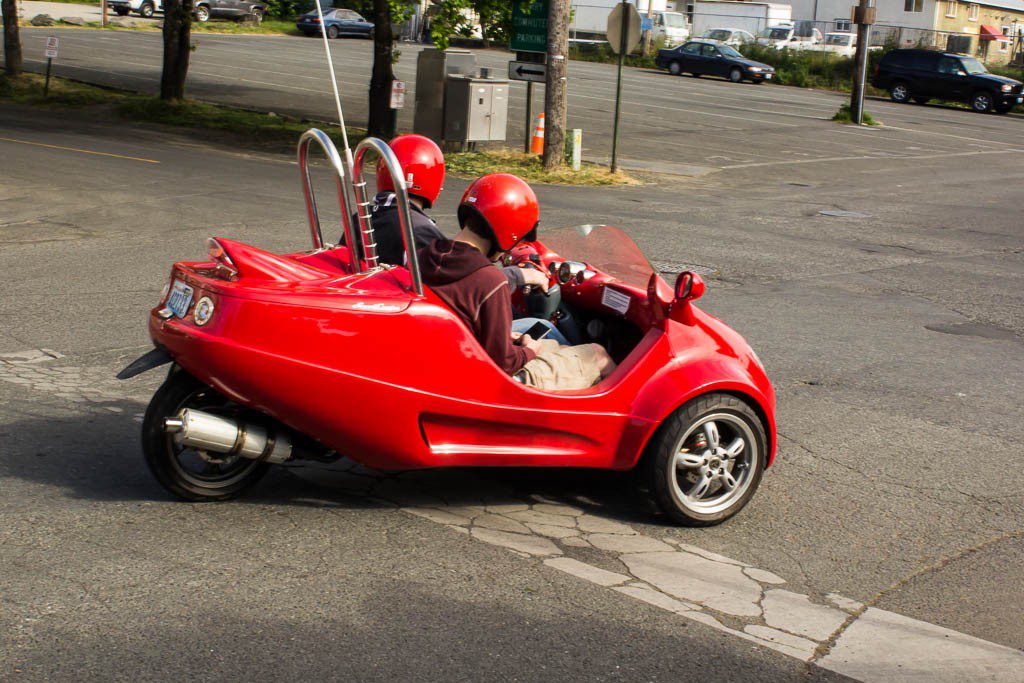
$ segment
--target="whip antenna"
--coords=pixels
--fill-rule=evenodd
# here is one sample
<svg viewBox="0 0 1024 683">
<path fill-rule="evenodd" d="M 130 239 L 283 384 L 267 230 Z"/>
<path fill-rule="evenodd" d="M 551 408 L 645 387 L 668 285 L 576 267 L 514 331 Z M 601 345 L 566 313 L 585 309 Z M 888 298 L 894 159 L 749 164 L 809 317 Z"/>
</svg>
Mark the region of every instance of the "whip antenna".
<svg viewBox="0 0 1024 683">
<path fill-rule="evenodd" d="M 323 43 L 329 68 L 331 82 L 333 90 L 345 154 L 345 159 L 348 173 L 351 177 L 353 166 L 353 158 L 348 139 L 336 76 L 328 41 L 327 30 L 324 20 L 321 4 L 321 0 L 315 0 L 318 16 L 320 21 Z"/>
</svg>

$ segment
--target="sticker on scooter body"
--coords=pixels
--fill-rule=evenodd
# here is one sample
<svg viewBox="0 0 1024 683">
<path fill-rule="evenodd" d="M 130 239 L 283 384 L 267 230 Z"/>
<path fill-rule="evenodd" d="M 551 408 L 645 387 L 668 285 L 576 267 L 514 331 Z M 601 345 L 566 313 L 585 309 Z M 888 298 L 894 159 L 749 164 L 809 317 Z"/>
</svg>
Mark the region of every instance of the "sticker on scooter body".
<svg viewBox="0 0 1024 683">
<path fill-rule="evenodd" d="M 631 300 L 630 296 L 606 286 L 602 291 L 601 304 L 617 312 L 622 315 L 626 314 L 629 308 Z"/>
<path fill-rule="evenodd" d="M 184 318 L 187 314 L 193 299 L 194 291 L 192 287 L 179 280 L 175 280 L 172 287 L 167 303 L 167 306 L 177 318 Z"/>
</svg>

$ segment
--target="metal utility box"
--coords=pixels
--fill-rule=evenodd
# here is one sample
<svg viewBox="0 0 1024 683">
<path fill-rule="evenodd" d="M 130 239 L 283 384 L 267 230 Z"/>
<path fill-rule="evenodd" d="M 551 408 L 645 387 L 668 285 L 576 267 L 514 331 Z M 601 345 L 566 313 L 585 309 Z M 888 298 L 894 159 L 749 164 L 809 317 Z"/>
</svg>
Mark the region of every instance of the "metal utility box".
<svg viewBox="0 0 1024 683">
<path fill-rule="evenodd" d="M 506 80 L 454 75 L 449 77 L 446 88 L 446 104 L 444 138 L 446 142 L 466 143 L 484 141 L 504 141 L 506 137 L 507 115 L 510 83 Z"/>
<path fill-rule="evenodd" d="M 414 131 L 439 142 L 443 139 L 445 103 L 445 89 L 448 76 L 454 74 L 477 74 L 476 55 L 468 50 L 460 49 L 439 50 L 435 48 L 427 48 L 420 52 L 417 59 L 417 68 L 415 98 Z"/>
</svg>

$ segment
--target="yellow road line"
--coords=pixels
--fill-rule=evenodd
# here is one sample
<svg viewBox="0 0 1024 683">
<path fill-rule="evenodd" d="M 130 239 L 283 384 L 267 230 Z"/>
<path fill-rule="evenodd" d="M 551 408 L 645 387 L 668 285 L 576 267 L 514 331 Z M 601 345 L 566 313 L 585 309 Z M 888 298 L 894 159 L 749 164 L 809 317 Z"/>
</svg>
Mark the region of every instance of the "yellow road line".
<svg viewBox="0 0 1024 683">
<path fill-rule="evenodd" d="M 55 149 L 76 152 L 86 154 L 110 157 L 155 164 L 161 163 L 155 160 L 124 155 L 82 149 L 57 145 L 36 142 L 16 139 L 4 137 L 0 137 L 0 141 L 3 141 Z"/>
</svg>

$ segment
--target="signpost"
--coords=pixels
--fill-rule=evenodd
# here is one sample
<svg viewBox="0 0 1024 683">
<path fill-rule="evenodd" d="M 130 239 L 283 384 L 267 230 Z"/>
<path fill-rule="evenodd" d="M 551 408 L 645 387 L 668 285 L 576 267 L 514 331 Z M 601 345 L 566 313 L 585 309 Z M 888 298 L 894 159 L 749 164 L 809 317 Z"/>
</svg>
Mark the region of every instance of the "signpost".
<svg viewBox="0 0 1024 683">
<path fill-rule="evenodd" d="M 405 82 L 394 80 L 392 83 L 390 95 L 390 108 L 394 110 L 404 108 L 405 101 L 406 87 Z"/>
<path fill-rule="evenodd" d="M 611 158 L 611 170 L 613 174 L 617 171 L 617 143 L 620 113 L 622 71 L 624 56 L 635 48 L 641 37 L 642 20 L 636 6 L 624 1 L 618 4 L 609 15 L 607 26 L 607 36 L 611 47 L 618 55 L 618 63 L 612 149 Z"/>
<path fill-rule="evenodd" d="M 545 82 L 546 78 L 546 65 L 541 63 L 513 61 L 509 63 L 508 74 L 509 80 L 518 80 L 528 82 Z"/>
<path fill-rule="evenodd" d="M 47 59 L 47 63 L 44 87 L 44 98 L 47 97 L 51 73 L 52 60 L 57 58 L 59 42 L 57 37 L 51 36 L 46 38 L 45 55 Z"/>
<path fill-rule="evenodd" d="M 512 17 L 513 30 L 509 48 L 517 53 L 515 62 L 509 64 L 509 79 L 525 81 L 527 89 L 526 98 L 526 110 L 524 128 L 524 149 L 528 154 L 531 149 L 531 129 L 533 102 L 533 82 L 545 82 L 546 70 L 544 62 L 547 50 L 549 0 L 534 0 L 525 7 L 523 0 L 513 0 Z"/>
</svg>

